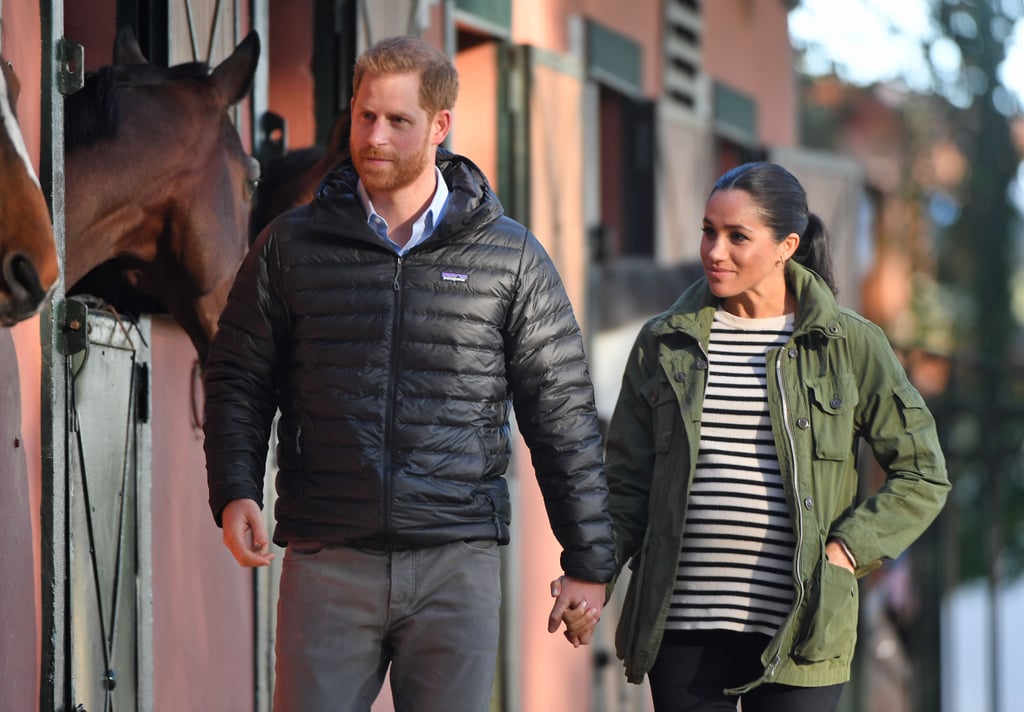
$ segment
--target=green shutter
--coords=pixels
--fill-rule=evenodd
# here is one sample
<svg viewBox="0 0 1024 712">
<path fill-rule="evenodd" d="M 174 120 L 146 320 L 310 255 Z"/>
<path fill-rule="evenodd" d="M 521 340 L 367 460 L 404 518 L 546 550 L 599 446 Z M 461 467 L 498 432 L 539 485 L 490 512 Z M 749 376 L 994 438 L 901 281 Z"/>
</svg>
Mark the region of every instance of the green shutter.
<svg viewBox="0 0 1024 712">
<path fill-rule="evenodd" d="M 460 11 L 472 15 L 488 24 L 511 32 L 512 0 L 456 0 L 456 8 Z"/>
<path fill-rule="evenodd" d="M 618 90 L 628 94 L 642 94 L 642 55 L 641 46 L 636 42 L 618 33 L 595 22 L 588 20 L 586 26 L 586 39 L 587 71 L 591 77 L 607 83 Z"/>
<path fill-rule="evenodd" d="M 757 106 L 754 99 L 721 83 L 715 82 L 713 86 L 713 110 L 715 129 L 742 143 L 757 143 Z"/>
</svg>

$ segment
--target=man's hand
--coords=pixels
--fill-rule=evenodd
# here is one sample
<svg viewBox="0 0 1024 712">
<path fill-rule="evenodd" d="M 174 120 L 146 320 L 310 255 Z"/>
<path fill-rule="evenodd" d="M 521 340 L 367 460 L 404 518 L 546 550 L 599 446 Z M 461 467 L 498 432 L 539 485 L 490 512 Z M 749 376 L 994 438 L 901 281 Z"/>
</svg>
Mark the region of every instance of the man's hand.
<svg viewBox="0 0 1024 712">
<path fill-rule="evenodd" d="M 551 582 L 551 595 L 556 599 L 548 619 L 548 630 L 551 634 L 557 631 L 561 623 L 565 621 L 566 629 L 563 634 L 574 647 L 589 644 L 591 640 L 602 610 L 605 594 L 604 584 L 562 576 Z"/>
<path fill-rule="evenodd" d="M 567 608 L 562 615 L 562 621 L 565 625 L 564 637 L 575 647 L 586 645 L 590 643 L 598 621 L 598 609 L 589 606 L 587 601 L 582 601 L 575 607 Z"/>
<path fill-rule="evenodd" d="M 270 545 L 263 519 L 263 514 L 256 501 L 246 498 L 231 500 L 225 507 L 222 513 L 223 542 L 241 566 L 246 567 L 268 566 L 275 556 L 270 553 Z"/>
</svg>

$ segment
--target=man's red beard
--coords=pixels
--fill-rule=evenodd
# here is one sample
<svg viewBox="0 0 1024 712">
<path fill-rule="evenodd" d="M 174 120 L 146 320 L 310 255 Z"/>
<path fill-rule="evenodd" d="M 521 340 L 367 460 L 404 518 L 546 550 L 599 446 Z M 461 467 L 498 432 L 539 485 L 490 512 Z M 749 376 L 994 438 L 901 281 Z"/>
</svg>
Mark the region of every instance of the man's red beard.
<svg viewBox="0 0 1024 712">
<path fill-rule="evenodd" d="M 428 143 L 426 139 L 420 151 L 403 156 L 391 151 L 385 151 L 373 148 L 368 148 L 353 152 L 353 161 L 361 181 L 368 192 L 380 191 L 389 192 L 406 187 L 420 177 L 429 161 Z M 381 166 L 368 165 L 368 160 L 381 159 L 389 161 L 389 165 Z"/>
</svg>

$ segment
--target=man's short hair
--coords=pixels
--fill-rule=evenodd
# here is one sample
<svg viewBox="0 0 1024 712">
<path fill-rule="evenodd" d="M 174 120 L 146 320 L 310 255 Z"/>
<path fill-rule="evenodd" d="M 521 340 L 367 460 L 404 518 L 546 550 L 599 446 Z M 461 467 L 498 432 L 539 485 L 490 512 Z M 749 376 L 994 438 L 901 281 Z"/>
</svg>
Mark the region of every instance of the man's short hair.
<svg viewBox="0 0 1024 712">
<path fill-rule="evenodd" d="M 380 75 L 413 73 L 420 77 L 420 106 L 431 115 L 443 109 L 452 110 L 458 95 L 459 83 L 457 71 L 447 55 L 418 38 L 409 36 L 397 36 L 380 40 L 361 54 L 356 60 L 353 81 L 353 96 L 357 95 L 363 77 L 368 74 Z"/>
</svg>

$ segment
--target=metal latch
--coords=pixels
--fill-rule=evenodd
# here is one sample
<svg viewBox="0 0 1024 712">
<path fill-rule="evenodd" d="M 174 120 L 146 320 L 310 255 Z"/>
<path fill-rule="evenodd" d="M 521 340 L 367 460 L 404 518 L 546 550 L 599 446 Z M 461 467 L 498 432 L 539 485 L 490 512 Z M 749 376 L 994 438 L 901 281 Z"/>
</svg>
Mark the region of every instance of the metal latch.
<svg viewBox="0 0 1024 712">
<path fill-rule="evenodd" d="M 84 46 L 62 37 L 58 42 L 56 51 L 57 55 L 57 84 L 59 92 L 65 96 L 75 93 L 84 86 Z"/>
<path fill-rule="evenodd" d="M 83 302 L 76 299 L 67 299 L 64 304 L 64 323 L 63 327 L 64 355 L 70 356 L 87 350 L 89 337 L 88 330 L 88 306 Z"/>
</svg>

